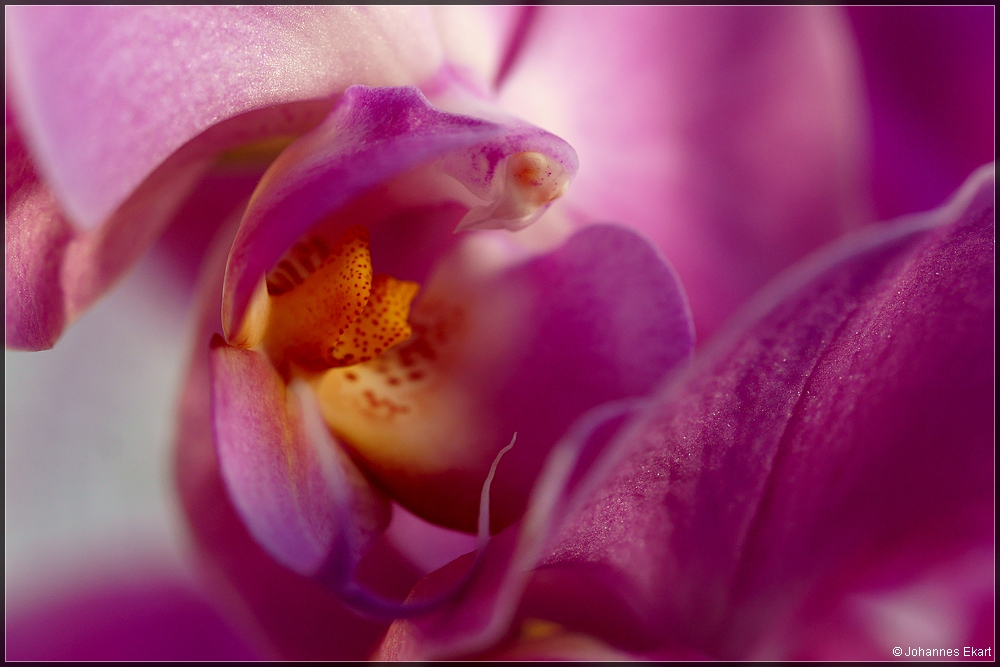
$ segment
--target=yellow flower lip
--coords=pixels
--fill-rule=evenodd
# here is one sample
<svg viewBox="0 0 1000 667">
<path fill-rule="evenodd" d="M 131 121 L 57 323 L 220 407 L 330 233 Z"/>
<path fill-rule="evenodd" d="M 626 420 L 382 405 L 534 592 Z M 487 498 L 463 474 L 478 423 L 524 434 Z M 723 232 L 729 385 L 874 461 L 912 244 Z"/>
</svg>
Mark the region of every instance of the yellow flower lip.
<svg viewBox="0 0 1000 667">
<path fill-rule="evenodd" d="M 398 280 L 386 275 L 373 275 L 368 230 L 359 224 L 348 228 L 332 243 L 316 234 L 295 244 L 264 279 L 265 290 L 258 290 L 237 342 L 244 347 L 261 346 L 283 377 L 289 378 L 294 374 L 315 374 L 329 369 L 366 362 L 410 337 L 412 330 L 408 322 L 410 304 L 419 289 L 418 283 Z"/>
</svg>

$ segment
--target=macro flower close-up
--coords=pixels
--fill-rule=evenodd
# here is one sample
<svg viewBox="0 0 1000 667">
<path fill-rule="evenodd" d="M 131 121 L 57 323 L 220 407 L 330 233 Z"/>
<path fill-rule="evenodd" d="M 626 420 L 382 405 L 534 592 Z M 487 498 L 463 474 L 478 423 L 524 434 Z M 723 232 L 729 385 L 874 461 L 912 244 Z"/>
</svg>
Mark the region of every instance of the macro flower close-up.
<svg viewBox="0 0 1000 667">
<path fill-rule="evenodd" d="M 994 658 L 994 206 L 994 9 L 990 7 L 6 7 L 5 379 L 7 659 L 706 659 Z"/>
</svg>

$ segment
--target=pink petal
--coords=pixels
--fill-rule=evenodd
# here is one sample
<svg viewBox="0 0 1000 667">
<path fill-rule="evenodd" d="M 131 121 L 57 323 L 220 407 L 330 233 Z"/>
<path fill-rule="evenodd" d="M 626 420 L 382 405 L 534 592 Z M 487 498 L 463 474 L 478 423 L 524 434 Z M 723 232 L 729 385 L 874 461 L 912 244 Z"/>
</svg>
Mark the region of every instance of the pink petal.
<svg viewBox="0 0 1000 667">
<path fill-rule="evenodd" d="M 18 298 L 8 315 L 11 346 L 33 349 L 52 346 L 62 327 L 71 322 L 125 272 L 161 232 L 219 151 L 275 136 L 296 136 L 315 126 L 330 108 L 331 98 L 353 83 L 392 84 L 418 82 L 430 76 L 442 61 L 433 18 L 428 10 L 317 8 L 13 7 L 6 10 L 10 97 L 42 184 L 38 195 L 22 200 L 9 240 L 9 269 Z M 52 275 L 60 274 L 62 304 Z"/>
<path fill-rule="evenodd" d="M 906 581 L 916 582 L 992 543 L 993 459 L 994 174 L 991 167 L 975 174 L 950 204 L 940 210 L 846 240 L 778 282 L 746 311 L 743 326 L 735 326 L 684 379 L 670 386 L 637 437 L 622 442 L 624 456 L 614 472 L 566 528 L 532 595 L 545 609 L 525 609 L 635 650 L 675 642 L 722 657 L 799 656 L 800 642 L 774 645 L 775 637 L 794 640 L 799 607 L 809 601 L 813 632 L 816 609 L 831 610 L 852 593 L 892 590 Z M 953 612 L 959 626 L 975 628 L 977 596 L 957 592 L 950 599 L 976 603 Z M 914 553 L 917 573 L 895 578 L 882 566 Z M 856 658 L 884 656 L 868 651 L 862 639 L 842 654 Z"/>
<path fill-rule="evenodd" d="M 867 218 L 861 184 L 863 161 L 861 94 L 848 28 L 836 10 L 821 8 L 713 8 L 648 7 L 550 8 L 539 10 L 500 97 L 505 108 L 562 136 L 578 150 L 581 162 L 580 178 L 568 197 L 586 220 L 613 221 L 639 228 L 652 239 L 676 268 L 690 297 L 699 339 L 704 341 L 758 287 L 801 256 Z"/>
<path fill-rule="evenodd" d="M 87 309 L 126 272 L 170 222 L 182 214 L 188 218 L 183 224 L 204 223 L 216 227 L 218 219 L 190 216 L 191 197 L 200 195 L 196 187 L 200 179 L 211 179 L 212 153 L 235 142 L 242 142 L 274 134 L 299 133 L 316 124 L 328 106 L 326 102 L 310 102 L 291 107 L 265 109 L 215 126 L 160 165 L 108 220 L 94 230 L 81 230 L 70 222 L 46 184 L 38 180 L 36 165 L 21 139 L 20 119 L 7 106 L 7 157 L 20 167 L 8 171 L 8 229 L 6 237 L 8 288 L 7 345 L 22 349 L 42 349 L 53 346 L 63 329 Z"/>
<path fill-rule="evenodd" d="M 345 93 L 323 124 L 288 148 L 265 175 L 245 217 L 232 250 L 225 285 L 223 320 L 227 335 L 232 335 L 262 274 L 270 270 L 289 247 L 324 216 L 342 208 L 367 191 L 423 164 L 449 157 L 449 167 L 473 187 L 488 187 L 500 160 L 520 151 L 538 151 L 553 158 L 571 175 L 576 173 L 576 156 L 572 148 L 553 135 L 517 121 L 504 124 L 443 112 L 431 106 L 416 88 L 369 88 L 355 85 Z M 390 202 L 379 202 L 391 209 L 401 207 Z M 378 270 L 392 273 L 392 266 L 380 266 Z"/>
<path fill-rule="evenodd" d="M 471 70 L 487 84 L 491 83 L 496 79 L 515 40 L 522 15 L 531 8 L 512 6 L 479 6 L 445 5 L 433 7 L 434 17 L 446 59 L 449 63 Z"/>
<path fill-rule="evenodd" d="M 336 95 L 352 84 L 395 85 L 420 82 L 434 72 L 442 59 L 430 11 L 406 8 L 356 10 L 339 7 L 13 7 L 6 9 L 8 60 L 16 101 L 46 181 L 51 184 L 71 220 L 89 230 L 106 220 L 159 165 L 178 149 L 215 124 L 262 108 Z"/>
<path fill-rule="evenodd" d="M 39 181 L 32 161 L 25 148 L 11 108 L 7 104 L 5 111 L 6 200 L 5 215 L 5 341 L 8 348 L 27 350 L 48 349 L 55 343 L 65 324 L 66 319 L 59 274 L 66 247 L 73 234 L 72 228 L 64 218 L 50 191 Z"/>
</svg>

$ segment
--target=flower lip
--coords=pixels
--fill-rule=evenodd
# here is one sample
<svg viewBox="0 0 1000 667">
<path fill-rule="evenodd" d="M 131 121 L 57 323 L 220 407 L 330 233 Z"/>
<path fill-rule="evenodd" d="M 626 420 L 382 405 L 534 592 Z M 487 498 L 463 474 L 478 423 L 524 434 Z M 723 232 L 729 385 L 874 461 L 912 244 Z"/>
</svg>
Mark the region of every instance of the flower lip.
<svg viewBox="0 0 1000 667">
<path fill-rule="evenodd" d="M 377 197 L 368 202 L 381 211 L 366 210 L 369 226 L 378 225 L 406 205 L 435 204 L 456 199 L 456 188 L 464 193 L 467 208 L 502 197 L 507 158 L 519 154 L 539 154 L 555 178 L 538 187 L 521 183 L 521 191 L 546 193 L 552 199 L 563 191 L 577 171 L 577 159 L 574 149 L 554 135 L 519 121 L 497 122 L 439 111 L 414 87 L 373 88 L 352 85 L 320 126 L 291 145 L 269 169 L 252 197 L 230 253 L 223 291 L 223 326 L 227 339 L 233 340 L 261 276 L 273 268 L 283 253 L 324 217 L 421 166 L 430 166 L 433 186 L 415 194 L 416 202 L 386 201 Z M 344 228 L 359 221 L 342 220 Z M 377 269 L 393 274 L 391 265 Z M 443 181 L 460 182 L 450 189 Z M 544 207 L 549 202 L 541 201 L 535 208 Z"/>
<path fill-rule="evenodd" d="M 260 345 L 286 381 L 294 372 L 308 375 L 368 361 L 410 336 L 412 330 L 408 322 L 410 303 L 420 288 L 416 282 L 398 280 L 385 274 L 373 275 L 370 254 L 370 235 L 365 227 L 357 225 L 348 228 L 335 242 L 316 235 L 296 244 L 265 280 L 266 290 L 255 291 L 253 304 L 237 338 L 239 347 L 252 348 Z"/>
</svg>

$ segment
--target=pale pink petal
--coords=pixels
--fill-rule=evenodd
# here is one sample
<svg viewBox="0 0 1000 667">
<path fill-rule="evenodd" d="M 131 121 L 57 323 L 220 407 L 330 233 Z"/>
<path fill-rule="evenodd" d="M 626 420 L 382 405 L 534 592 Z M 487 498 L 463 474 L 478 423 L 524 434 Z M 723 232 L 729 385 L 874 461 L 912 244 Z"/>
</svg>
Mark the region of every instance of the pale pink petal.
<svg viewBox="0 0 1000 667">
<path fill-rule="evenodd" d="M 20 116 L 44 176 L 73 222 L 90 230 L 108 218 L 150 174 L 174 152 L 213 125 L 249 112 L 296 101 L 323 98 L 338 94 L 352 84 L 395 85 L 419 82 L 437 70 L 442 56 L 430 11 L 406 8 L 277 7 L 24 7 L 6 8 L 7 61 Z"/>
<path fill-rule="evenodd" d="M 20 118 L 15 116 L 13 107 L 7 106 L 7 153 L 18 167 L 7 171 L 8 190 L 17 190 L 7 197 L 8 217 L 6 265 L 11 306 L 6 313 L 9 346 L 24 349 L 43 349 L 52 346 L 63 330 L 121 278 L 166 226 L 191 205 L 201 179 L 211 177 L 213 153 L 230 145 L 277 134 L 299 134 L 316 124 L 329 107 L 327 101 L 310 102 L 261 110 L 215 126 L 185 146 L 156 169 L 103 224 L 92 230 L 82 230 L 68 219 L 48 185 L 38 179 L 36 163 L 21 141 Z M 214 228 L 219 220 L 199 215 L 183 223 L 200 222 Z M 211 209 L 211 205 L 201 202 L 194 206 Z M 42 325 L 44 333 L 33 332 Z"/>
<path fill-rule="evenodd" d="M 501 91 L 501 103 L 512 112 L 562 136 L 579 151 L 581 170 L 570 198 L 585 221 L 613 221 L 645 231 L 677 269 L 690 298 L 699 339 L 704 341 L 760 285 L 804 254 L 868 218 L 862 190 L 864 142 L 861 89 L 848 26 L 836 9 L 822 8 L 545 7 L 537 12 L 516 62 Z"/>
<path fill-rule="evenodd" d="M 435 22 L 447 61 L 453 65 L 471 70 L 487 85 L 495 81 L 514 42 L 522 15 L 531 8 L 511 6 L 479 6 L 446 5 L 433 7 Z"/>
</svg>

